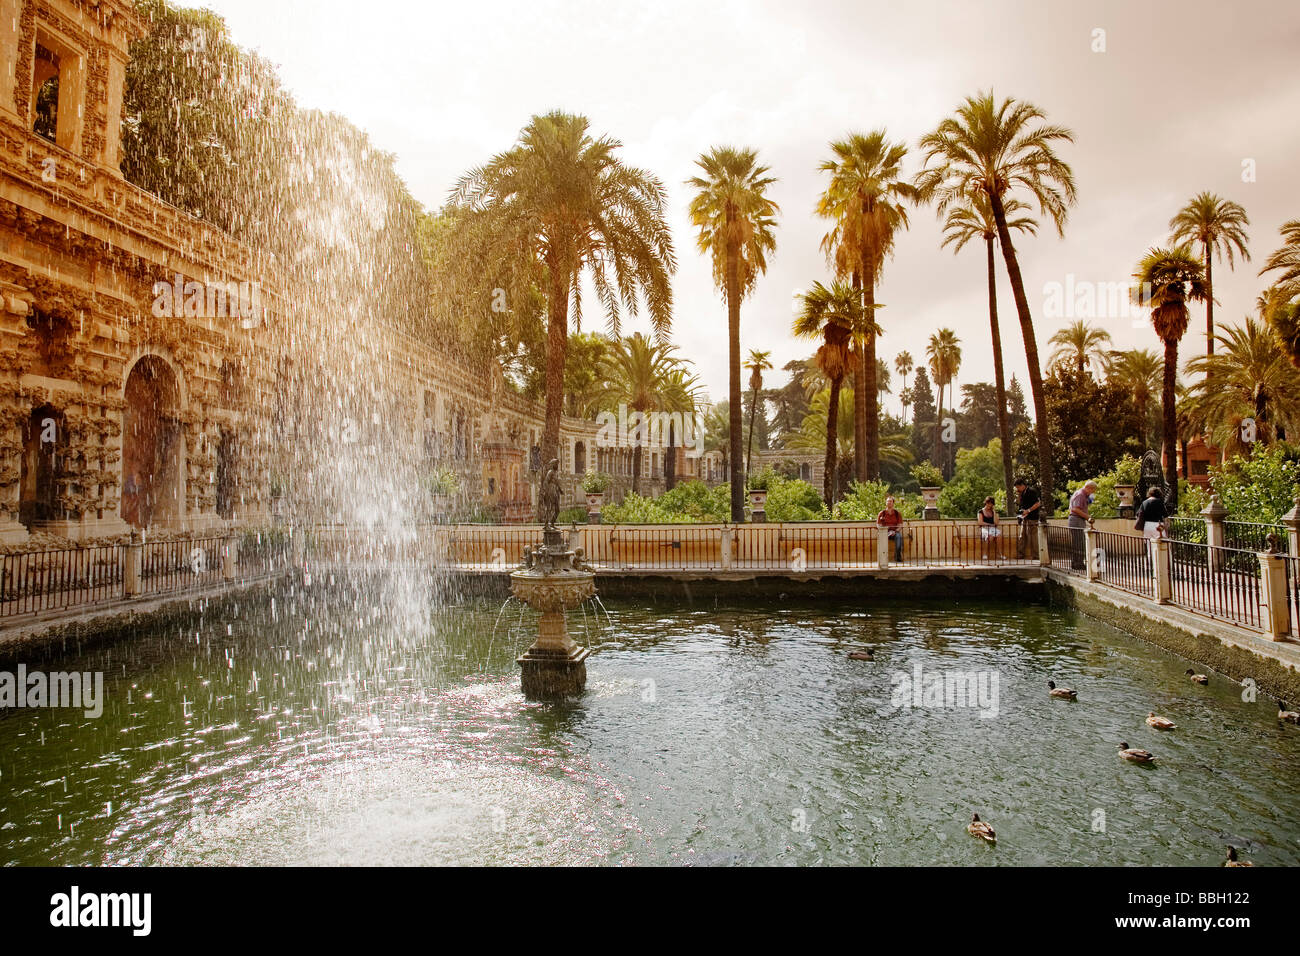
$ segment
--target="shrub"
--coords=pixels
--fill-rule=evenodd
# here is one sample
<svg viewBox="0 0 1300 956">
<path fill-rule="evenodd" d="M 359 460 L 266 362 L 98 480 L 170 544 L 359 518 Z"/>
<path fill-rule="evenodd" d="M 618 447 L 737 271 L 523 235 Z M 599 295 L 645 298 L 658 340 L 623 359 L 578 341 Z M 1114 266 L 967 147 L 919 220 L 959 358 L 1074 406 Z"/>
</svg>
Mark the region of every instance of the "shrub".
<svg viewBox="0 0 1300 956">
<path fill-rule="evenodd" d="M 766 514 L 769 522 L 781 522 L 812 521 L 826 519 L 829 515 L 820 495 L 808 482 L 801 479 L 788 479 L 774 474 L 768 486 L 768 497 L 766 505 Z"/>
<path fill-rule="evenodd" d="M 587 510 L 585 506 L 576 506 L 561 510 L 558 514 L 556 520 L 557 526 L 568 524 L 583 524 L 587 522 L 588 518 Z"/>
<path fill-rule="evenodd" d="M 1210 485 L 1229 512 L 1229 520 L 1275 524 L 1294 506 L 1300 483 L 1300 460 L 1296 449 L 1279 442 L 1265 448 L 1259 448 L 1250 456 L 1234 456 L 1221 466 L 1212 466 L 1210 470 Z M 1196 513 L 1208 502 L 1208 496 L 1203 493 L 1199 496 L 1187 495 L 1185 513 Z"/>
<path fill-rule="evenodd" d="M 942 474 L 938 468 L 926 461 L 911 468 L 910 473 L 921 487 L 941 487 L 944 483 Z"/>
<path fill-rule="evenodd" d="M 986 445 L 978 448 L 962 449 L 957 452 L 954 476 L 943 489 L 938 500 L 940 514 L 948 518 L 972 519 L 983 506 L 986 496 L 993 495 L 997 499 L 1000 490 L 1002 503 L 998 510 L 1005 506 L 1004 473 L 1002 462 L 1000 439 L 994 438 Z"/>
<path fill-rule="evenodd" d="M 606 472 L 589 471 L 583 477 L 581 483 L 582 490 L 587 494 L 604 494 L 612 484 L 612 476 Z"/>
<path fill-rule="evenodd" d="M 855 482 L 850 485 L 848 493 L 834 508 L 834 517 L 838 520 L 875 521 L 880 511 L 884 509 L 885 498 L 892 494 L 896 497 L 895 506 L 905 519 L 914 520 L 921 518 L 923 507 L 920 497 L 907 495 L 892 491 L 889 485 L 882 481 Z"/>
</svg>

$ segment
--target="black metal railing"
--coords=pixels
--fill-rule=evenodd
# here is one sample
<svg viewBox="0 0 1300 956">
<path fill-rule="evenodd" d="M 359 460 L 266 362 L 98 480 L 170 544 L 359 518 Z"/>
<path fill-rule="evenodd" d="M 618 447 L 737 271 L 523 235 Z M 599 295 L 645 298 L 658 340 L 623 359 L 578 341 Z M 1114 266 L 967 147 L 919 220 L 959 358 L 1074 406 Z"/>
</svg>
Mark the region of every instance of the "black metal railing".
<svg viewBox="0 0 1300 956">
<path fill-rule="evenodd" d="M 106 545 L 11 554 L 0 557 L 0 618 L 111 600 L 123 595 L 124 546 Z"/>
<path fill-rule="evenodd" d="M 1105 584 L 1151 598 L 1155 593 L 1153 570 L 1149 540 L 1143 537 L 1105 532 L 1095 532 L 1097 546 L 1088 559 L 1095 562 L 1098 580 Z"/>
<path fill-rule="evenodd" d="M 1208 616 L 1259 629 L 1261 620 L 1259 560 L 1256 552 L 1216 547 L 1187 541 L 1175 541 L 1170 544 L 1172 603 Z"/>
</svg>

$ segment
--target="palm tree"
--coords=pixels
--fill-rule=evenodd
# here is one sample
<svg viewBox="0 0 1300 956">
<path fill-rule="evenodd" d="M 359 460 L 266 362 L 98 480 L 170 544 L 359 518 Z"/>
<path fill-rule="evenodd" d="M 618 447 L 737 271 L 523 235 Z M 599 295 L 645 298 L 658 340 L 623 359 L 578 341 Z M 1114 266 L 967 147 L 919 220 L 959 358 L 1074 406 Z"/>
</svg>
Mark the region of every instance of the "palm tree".
<svg viewBox="0 0 1300 956">
<path fill-rule="evenodd" d="M 1300 373 L 1279 348 L 1270 330 L 1262 319 L 1247 317 L 1244 326 L 1223 328 L 1216 336 L 1220 350 L 1192 359 L 1185 368 L 1190 373 L 1204 373 L 1205 378 L 1190 388 L 1191 395 L 1209 425 L 1212 440 L 1222 448 L 1250 451 L 1242 446 L 1239 426 L 1246 417 L 1254 420 L 1260 441 L 1267 443 L 1278 437 L 1278 429 L 1290 430 L 1300 425 Z"/>
<path fill-rule="evenodd" d="M 1107 361 L 1107 380 L 1133 396 L 1134 403 L 1140 414 L 1143 424 L 1142 442 L 1144 446 L 1149 447 L 1148 427 L 1151 416 L 1150 403 L 1155 393 L 1162 388 L 1163 374 L 1163 362 L 1154 351 L 1146 349 L 1130 349 L 1132 350 L 1110 352 Z"/>
<path fill-rule="evenodd" d="M 1054 333 L 1048 343 L 1057 346 L 1049 357 L 1049 366 L 1061 362 L 1070 362 L 1081 375 L 1094 365 L 1104 369 L 1107 352 L 1104 347 L 1110 345 L 1112 340 L 1109 332 L 1095 327 L 1083 320 L 1076 320 Z"/>
<path fill-rule="evenodd" d="M 854 329 L 865 329 L 868 334 L 879 334 L 873 319 L 865 315 L 859 292 L 843 281 L 838 279 L 828 288 L 818 281 L 802 298 L 802 306 L 793 323 L 793 333 L 798 337 L 824 340 L 815 355 L 815 364 L 829 382 L 825 446 L 824 498 L 829 507 L 836 501 L 837 421 L 841 383 L 851 363 L 850 346 Z"/>
<path fill-rule="evenodd" d="M 1063 235 L 1068 208 L 1076 199 L 1073 172 L 1053 151 L 1057 142 L 1073 142 L 1073 134 L 1065 127 L 1047 124 L 1045 112 L 1032 104 L 1007 98 L 998 106 L 991 91 L 968 99 L 932 132 L 921 139 L 926 167 L 917 179 L 922 197 L 937 200 L 939 213 L 971 193 L 983 192 L 989 201 L 1012 288 L 1025 347 L 1034 408 L 1042 497 L 1046 508 L 1053 499 L 1054 480 L 1049 438 L 1049 426 L 1035 333 L 1019 263 L 1011 237 L 1006 203 L 1013 191 L 1024 190 Z"/>
<path fill-rule="evenodd" d="M 852 133 L 846 139 L 829 144 L 834 157 L 822 163 L 820 170 L 830 174 L 830 182 L 817 203 L 817 214 L 835 223 L 820 244 L 837 278 L 850 278 L 854 289 L 862 289 L 863 316 L 874 320 L 875 290 L 887 258 L 892 256 L 896 233 L 909 225 L 904 203 L 915 199 L 915 186 L 901 179 L 902 163 L 908 147 L 888 140 L 883 129 L 866 134 Z M 855 362 L 855 475 L 860 482 L 879 477 L 879 417 L 876 382 L 876 334 L 854 329 Z"/>
<path fill-rule="evenodd" d="M 885 398 L 891 391 L 891 378 L 888 364 L 884 359 L 876 358 L 876 388 L 879 401 L 879 405 L 883 407 Z"/>
<path fill-rule="evenodd" d="M 1163 437 L 1166 477 L 1170 490 L 1169 508 L 1176 509 L 1178 496 L 1176 392 L 1179 342 L 1189 325 L 1188 301 L 1203 301 L 1206 297 L 1203 265 L 1192 252 L 1189 245 L 1184 244 L 1175 248 L 1152 248 L 1138 264 L 1134 277 L 1139 282 L 1134 294 L 1139 306 L 1150 307 L 1152 324 L 1165 346 L 1163 369 L 1162 405 Z"/>
<path fill-rule="evenodd" d="M 904 350 L 897 355 L 894 362 L 894 368 L 902 378 L 902 387 L 900 391 L 904 420 L 906 417 L 906 410 L 909 404 L 906 398 L 908 394 L 907 379 L 915 366 L 914 360 L 909 351 Z"/>
<path fill-rule="evenodd" d="M 669 369 L 662 381 L 660 388 L 660 410 L 671 413 L 676 412 L 681 413 L 684 428 L 696 429 L 695 416 L 703 398 L 703 388 L 695 374 L 691 372 L 683 365 L 679 364 Z M 677 438 L 674 421 L 670 415 L 667 425 L 668 429 L 664 473 L 666 490 L 672 490 L 676 482 L 676 452 Z M 688 415 L 692 423 L 687 426 Z"/>
<path fill-rule="evenodd" d="M 753 290 L 758 276 L 766 270 L 766 255 L 775 249 L 774 226 L 778 207 L 765 193 L 776 180 L 767 176 L 768 167 L 758 164 L 755 150 L 716 147 L 696 160 L 704 175 L 692 177 L 685 183 L 698 191 L 689 204 L 690 221 L 698 229 L 697 244 L 701 252 L 711 255 L 714 284 L 725 293 L 728 313 L 730 440 L 730 476 L 731 520 L 739 523 L 744 520 L 743 460 L 741 451 L 742 407 L 740 344 L 740 301 Z"/>
<path fill-rule="evenodd" d="M 1213 355 L 1214 345 L 1212 263 L 1216 254 L 1221 260 L 1226 255 L 1229 268 L 1234 268 L 1234 251 L 1240 253 L 1244 261 L 1251 261 L 1247 247 L 1248 237 L 1244 228 L 1250 224 L 1244 208 L 1235 202 L 1225 200 L 1207 191 L 1194 196 L 1170 221 L 1171 241 L 1176 244 L 1200 243 L 1205 269 L 1207 355 Z"/>
<path fill-rule="evenodd" d="M 671 404 L 681 405 L 674 391 L 682 382 L 672 374 L 681 369 L 681 361 L 675 354 L 675 346 L 652 340 L 637 332 L 632 335 L 613 341 L 605 354 L 599 375 L 604 384 L 597 400 L 602 407 L 609 408 L 625 405 L 629 412 L 644 414 L 655 411 L 683 410 L 665 407 Z M 639 494 L 644 439 L 648 438 L 645 427 L 638 427 L 636 431 L 633 455 L 632 491 Z"/>
<path fill-rule="evenodd" d="M 944 388 L 951 386 L 960 367 L 961 359 L 960 341 L 951 329 L 944 328 L 931 335 L 926 352 L 929 359 L 929 370 L 935 384 L 938 398 L 933 446 L 933 461 L 938 464 L 940 459 Z"/>
<path fill-rule="evenodd" d="M 670 328 L 672 308 L 670 277 L 677 266 L 665 214 L 665 191 L 660 181 L 648 172 L 624 164 L 615 154 L 622 144 L 608 137 L 591 138 L 586 117 L 556 111 L 531 118 L 515 146 L 461 177 L 452 193 L 452 204 L 480 221 L 483 235 L 491 236 L 492 260 L 527 259 L 543 262 L 547 275 L 546 406 L 541 450 L 543 462 L 557 457 L 571 300 L 576 328 L 581 323 L 580 278 L 586 272 L 605 307 L 611 335 L 619 333 L 620 300 L 632 316 L 638 313 L 638 292 L 644 300 L 654 333 L 662 339 Z"/>
<path fill-rule="evenodd" d="M 756 350 L 750 349 L 749 358 L 745 365 L 751 372 L 749 382 L 751 390 L 751 409 L 745 470 L 746 482 L 748 478 L 752 457 L 753 435 L 755 419 L 759 403 L 759 395 L 762 389 L 763 381 L 763 372 L 773 368 L 770 358 L 772 352 L 765 350 Z"/>
<path fill-rule="evenodd" d="M 992 349 L 994 360 L 995 382 L 999 434 L 1001 441 L 1007 507 L 1010 511 L 1016 500 L 1014 496 L 1010 430 L 1005 389 L 1003 357 L 997 307 L 995 258 L 994 248 L 997 238 L 997 226 L 986 193 L 976 192 L 950 207 L 943 226 L 944 236 L 941 246 L 954 245 L 954 254 L 975 237 L 983 240 L 985 247 Z M 1020 215 L 1028 206 L 1013 197 L 1008 197 L 1005 206 L 1009 217 L 1008 228 L 1036 234 L 1037 223 L 1032 217 Z"/>
<path fill-rule="evenodd" d="M 789 435 L 784 447 L 800 450 L 818 450 L 824 448 L 827 432 L 830 388 L 823 388 L 812 396 L 808 412 L 801 423 L 800 428 Z M 852 418 L 854 397 L 851 389 L 842 389 L 839 393 L 835 421 L 837 458 L 845 458 L 850 454 L 855 439 Z M 914 461 L 914 455 L 909 446 L 909 437 L 904 433 L 883 436 L 881 451 L 882 461 L 905 467 Z"/>
<path fill-rule="evenodd" d="M 1285 222 L 1281 228 L 1284 244 L 1271 254 L 1260 272 L 1261 276 L 1267 272 L 1276 271 L 1280 274 L 1262 298 L 1265 304 L 1263 311 L 1280 342 L 1287 351 L 1293 363 L 1300 367 L 1300 219 Z"/>
</svg>

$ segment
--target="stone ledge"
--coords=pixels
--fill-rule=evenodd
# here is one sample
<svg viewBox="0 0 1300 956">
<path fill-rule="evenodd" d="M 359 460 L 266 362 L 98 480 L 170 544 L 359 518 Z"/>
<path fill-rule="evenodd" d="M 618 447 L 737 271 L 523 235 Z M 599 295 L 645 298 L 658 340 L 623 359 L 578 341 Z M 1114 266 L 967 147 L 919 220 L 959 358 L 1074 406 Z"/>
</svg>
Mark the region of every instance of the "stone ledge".
<svg viewBox="0 0 1300 956">
<path fill-rule="evenodd" d="M 1053 604 L 1064 604 L 1127 633 L 1168 650 L 1238 681 L 1253 679 L 1262 693 L 1293 702 L 1300 700 L 1300 643 L 1272 641 L 1255 632 L 1169 605 L 1158 605 L 1141 597 L 1081 579 L 1049 568 L 1046 575 L 1048 594 Z"/>
</svg>

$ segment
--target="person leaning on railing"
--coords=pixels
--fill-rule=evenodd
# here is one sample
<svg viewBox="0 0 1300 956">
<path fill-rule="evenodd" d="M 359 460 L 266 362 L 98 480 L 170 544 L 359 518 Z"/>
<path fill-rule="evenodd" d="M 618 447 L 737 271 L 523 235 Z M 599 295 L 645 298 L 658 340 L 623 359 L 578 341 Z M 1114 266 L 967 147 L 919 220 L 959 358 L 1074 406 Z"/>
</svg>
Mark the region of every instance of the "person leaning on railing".
<svg viewBox="0 0 1300 956">
<path fill-rule="evenodd" d="M 1097 482 L 1089 480 L 1071 496 L 1069 503 L 1069 517 L 1066 525 L 1071 529 L 1072 549 L 1072 570 L 1085 570 L 1086 530 L 1092 523 L 1089 510 L 1098 486 Z"/>
<path fill-rule="evenodd" d="M 1135 524 L 1135 529 L 1141 531 L 1145 538 L 1158 538 L 1163 535 L 1165 527 L 1165 520 L 1168 516 L 1162 489 L 1154 485 L 1148 491 L 1148 495 L 1139 508 Z"/>
<path fill-rule="evenodd" d="M 885 508 L 877 515 L 877 524 L 879 529 L 888 530 L 888 538 L 894 541 L 894 561 L 901 562 L 903 547 L 903 518 L 895 507 L 895 500 L 894 496 L 888 496 L 885 501 Z"/>
<path fill-rule="evenodd" d="M 1017 546 L 1017 558 L 1025 558 L 1027 552 L 1032 554 L 1037 547 L 1037 535 L 1041 509 L 1041 498 L 1037 490 L 1029 487 L 1027 480 L 1022 477 L 1016 480 L 1013 487 L 1018 495 L 1018 512 L 1019 530 Z"/>
</svg>

